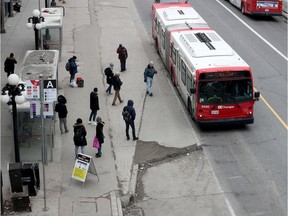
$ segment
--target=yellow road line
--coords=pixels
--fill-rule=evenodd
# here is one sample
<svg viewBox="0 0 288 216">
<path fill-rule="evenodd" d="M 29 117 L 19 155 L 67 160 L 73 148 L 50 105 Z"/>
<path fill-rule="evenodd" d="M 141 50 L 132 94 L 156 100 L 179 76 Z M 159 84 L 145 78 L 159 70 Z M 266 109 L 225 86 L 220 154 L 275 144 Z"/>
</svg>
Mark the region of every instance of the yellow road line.
<svg viewBox="0 0 288 216">
<path fill-rule="evenodd" d="M 287 130 L 288 128 L 288 126 L 281 118 L 276 112 L 269 104 L 261 94 L 260 97 L 262 101 L 263 101 L 272 112 L 276 117 L 282 124 Z"/>
</svg>

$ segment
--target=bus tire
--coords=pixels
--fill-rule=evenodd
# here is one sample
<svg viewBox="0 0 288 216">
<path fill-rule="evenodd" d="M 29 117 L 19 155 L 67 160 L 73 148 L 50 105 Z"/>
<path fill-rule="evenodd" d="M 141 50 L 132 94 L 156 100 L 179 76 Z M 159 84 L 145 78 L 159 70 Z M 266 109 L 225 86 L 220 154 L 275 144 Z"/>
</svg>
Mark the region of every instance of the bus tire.
<svg viewBox="0 0 288 216">
<path fill-rule="evenodd" d="M 245 12 L 245 8 L 244 3 L 241 3 L 241 12 L 244 16 L 246 13 Z"/>
<path fill-rule="evenodd" d="M 188 112 L 192 118 L 193 121 L 195 121 L 195 117 L 194 116 L 192 107 L 190 98 L 188 97 L 187 107 L 188 111 Z"/>
<path fill-rule="evenodd" d="M 175 75 L 173 67 L 171 67 L 170 71 L 171 71 L 170 75 L 170 79 L 174 87 L 175 85 L 176 87 L 175 79 Z"/>
<path fill-rule="evenodd" d="M 160 54 L 159 50 L 158 41 L 159 40 L 155 39 L 155 47 L 157 54 Z"/>
</svg>

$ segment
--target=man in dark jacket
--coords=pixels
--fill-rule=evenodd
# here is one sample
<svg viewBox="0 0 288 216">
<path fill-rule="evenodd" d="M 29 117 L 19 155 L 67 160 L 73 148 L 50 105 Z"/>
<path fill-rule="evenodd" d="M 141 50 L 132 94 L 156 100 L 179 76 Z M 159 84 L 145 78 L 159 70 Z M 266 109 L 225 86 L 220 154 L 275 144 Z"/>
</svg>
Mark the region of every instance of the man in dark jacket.
<svg viewBox="0 0 288 216">
<path fill-rule="evenodd" d="M 128 53 L 127 49 L 123 46 L 121 45 L 123 44 L 119 44 L 119 47 L 118 47 L 116 52 L 118 53 L 118 58 L 120 61 L 121 72 L 125 71 L 126 69 L 126 60 L 128 57 Z"/>
<path fill-rule="evenodd" d="M 123 101 L 121 98 L 120 94 L 120 90 L 121 88 L 122 82 L 120 78 L 120 73 L 118 72 L 116 72 L 113 78 L 113 85 L 115 92 L 113 101 L 112 105 L 115 106 L 115 103 L 118 97 L 120 103 L 124 102 Z"/>
<path fill-rule="evenodd" d="M 74 56 L 72 57 L 68 60 L 70 65 L 69 66 L 70 79 L 70 83 L 75 79 L 75 75 L 78 71 L 77 67 L 79 66 L 76 64 L 76 60 L 77 58 L 78 57 Z"/>
<path fill-rule="evenodd" d="M 135 123 L 134 123 L 136 116 L 136 112 L 133 106 L 134 104 L 135 103 L 131 100 L 128 100 L 127 104 L 128 105 L 124 107 L 122 113 L 125 111 L 128 111 L 129 115 L 130 113 L 129 119 L 124 119 L 126 126 L 126 134 L 127 140 L 130 140 L 129 131 L 129 126 L 131 126 L 132 130 L 132 134 L 134 142 L 136 140 L 138 140 L 138 137 L 136 137 L 135 130 Z"/>
<path fill-rule="evenodd" d="M 82 119 L 80 118 L 78 118 L 73 126 L 74 128 L 74 135 L 73 139 L 75 147 L 75 158 L 77 158 L 78 152 L 79 147 L 81 147 L 81 151 L 84 155 L 85 153 L 85 147 L 87 144 L 86 136 L 87 134 L 85 127 L 82 122 Z"/>
<path fill-rule="evenodd" d="M 113 77 L 114 75 L 113 70 L 114 64 L 112 63 L 110 63 L 110 66 L 105 69 L 104 72 L 106 76 L 106 81 L 109 86 L 108 87 L 106 91 L 106 93 L 112 94 L 111 93 L 111 91 L 113 83 Z"/>
<path fill-rule="evenodd" d="M 100 108 L 99 107 L 98 90 L 98 88 L 94 88 L 92 92 L 90 94 L 90 107 L 91 113 L 89 119 L 88 124 L 96 125 L 96 121 L 95 123 L 97 112 Z M 93 122 L 91 122 L 91 121 L 93 117 Z"/>
<path fill-rule="evenodd" d="M 156 73 L 157 75 L 157 71 L 154 68 L 152 60 L 145 69 L 144 72 L 144 82 L 146 82 L 146 94 L 148 94 L 152 97 L 153 96 L 152 92 L 152 88 L 153 78 Z"/>
<path fill-rule="evenodd" d="M 14 74 L 15 66 L 16 63 L 17 65 L 17 62 L 14 57 L 14 53 L 10 53 L 10 56 L 6 58 L 5 62 L 4 63 L 4 70 L 7 74 L 7 76 L 8 78 L 10 74 Z"/>
<path fill-rule="evenodd" d="M 60 130 L 62 135 L 64 133 L 62 125 L 64 125 L 65 133 L 67 133 L 70 131 L 67 128 L 67 115 L 68 113 L 66 105 L 67 101 L 65 97 L 63 95 L 59 95 L 57 99 L 57 103 L 58 102 L 55 107 L 55 112 L 58 112 L 59 122 Z"/>
</svg>

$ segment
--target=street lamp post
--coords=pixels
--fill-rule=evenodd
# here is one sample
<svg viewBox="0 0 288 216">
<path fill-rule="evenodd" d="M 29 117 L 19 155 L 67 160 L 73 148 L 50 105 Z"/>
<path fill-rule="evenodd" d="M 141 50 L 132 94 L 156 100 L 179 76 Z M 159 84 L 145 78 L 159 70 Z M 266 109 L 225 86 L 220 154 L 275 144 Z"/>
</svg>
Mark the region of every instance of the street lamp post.
<svg viewBox="0 0 288 216">
<path fill-rule="evenodd" d="M 36 9 L 32 11 L 33 17 L 29 17 L 28 19 L 28 23 L 26 25 L 27 28 L 32 29 L 30 28 L 34 27 L 35 37 L 35 49 L 38 50 L 39 50 L 39 30 L 43 28 L 45 28 L 45 21 L 44 17 L 40 16 L 40 11 L 37 9 Z"/>
<path fill-rule="evenodd" d="M 18 131 L 17 110 L 17 105 L 15 104 L 21 104 L 25 101 L 25 97 L 20 93 L 25 90 L 24 85 L 25 84 L 19 84 L 19 77 L 15 74 L 11 74 L 8 78 L 8 83 L 3 87 L 2 92 L 1 99 L 2 103 L 9 104 L 7 105 L 12 105 L 13 124 L 14 140 L 15 161 L 16 162 L 20 162 L 19 142 Z"/>
</svg>

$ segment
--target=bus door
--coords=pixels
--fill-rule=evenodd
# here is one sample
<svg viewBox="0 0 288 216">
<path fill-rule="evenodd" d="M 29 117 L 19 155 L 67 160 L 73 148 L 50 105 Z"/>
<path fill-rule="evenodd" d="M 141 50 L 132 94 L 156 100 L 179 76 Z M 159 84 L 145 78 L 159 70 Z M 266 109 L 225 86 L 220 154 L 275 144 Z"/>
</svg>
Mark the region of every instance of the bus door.
<svg viewBox="0 0 288 216">
<path fill-rule="evenodd" d="M 183 99 L 187 101 L 188 102 L 186 102 L 189 113 L 194 117 L 195 107 L 195 93 L 192 93 L 191 90 L 194 89 L 195 89 L 195 80 L 190 70 L 186 65 L 181 65 L 182 69 L 181 76 L 182 82 L 184 82 L 184 73 L 183 73 L 185 70 L 186 81 L 186 85 L 185 96 Z"/>
<path fill-rule="evenodd" d="M 162 59 L 166 59 L 165 46 L 165 29 L 162 28 L 162 25 L 160 29 L 159 27 L 159 48 L 160 46 L 159 52 L 162 58 Z"/>
</svg>

